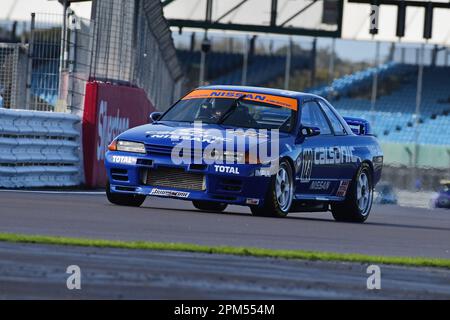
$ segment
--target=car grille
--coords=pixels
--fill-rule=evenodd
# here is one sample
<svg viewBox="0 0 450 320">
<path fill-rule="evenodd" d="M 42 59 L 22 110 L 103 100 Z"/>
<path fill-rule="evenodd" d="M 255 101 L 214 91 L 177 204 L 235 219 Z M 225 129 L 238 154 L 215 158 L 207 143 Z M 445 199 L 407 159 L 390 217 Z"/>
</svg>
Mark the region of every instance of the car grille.
<svg viewBox="0 0 450 320">
<path fill-rule="evenodd" d="M 145 144 L 146 151 L 148 155 L 158 155 L 171 156 L 173 148 L 173 146 L 169 146 L 150 144 Z M 192 150 L 194 149 L 190 150 L 192 160 L 194 158 L 194 156 L 200 158 L 202 157 L 203 151 L 201 150 Z M 179 157 L 183 156 L 183 150 L 180 150 Z"/>
<path fill-rule="evenodd" d="M 156 169 L 152 169 L 148 170 L 147 179 L 147 185 L 158 187 L 169 187 L 179 189 L 190 190 L 194 190 L 201 191 L 206 189 L 204 175 L 199 173 L 186 172 L 184 169 L 178 168 L 160 167 Z"/>
<path fill-rule="evenodd" d="M 151 144 L 146 144 L 145 147 L 148 154 L 170 155 L 171 155 L 172 150 L 172 146 L 157 145 Z"/>
</svg>

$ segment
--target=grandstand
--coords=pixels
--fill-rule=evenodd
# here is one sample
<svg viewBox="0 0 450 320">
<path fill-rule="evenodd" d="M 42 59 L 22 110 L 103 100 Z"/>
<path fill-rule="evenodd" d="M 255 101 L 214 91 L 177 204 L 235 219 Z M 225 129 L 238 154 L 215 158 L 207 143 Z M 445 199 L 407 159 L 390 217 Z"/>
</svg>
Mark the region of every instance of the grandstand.
<svg viewBox="0 0 450 320">
<path fill-rule="evenodd" d="M 417 83 L 417 66 L 390 63 L 377 68 L 373 68 L 334 80 L 330 87 L 314 90 L 313 92 L 327 96 L 332 92 L 335 97 L 332 101 L 336 108 L 344 115 L 365 118 L 372 121 L 374 132 L 381 141 L 408 143 L 414 143 L 416 138 L 415 119 Z M 448 130 L 450 123 L 450 94 L 447 81 L 450 77 L 450 67 L 437 67 L 427 66 L 424 71 L 421 110 L 419 119 L 418 138 L 419 144 L 449 145 L 450 141 L 450 130 Z M 353 97 L 356 91 L 360 96 L 364 91 L 370 91 L 370 82 L 373 72 L 379 72 L 380 83 L 385 81 L 392 86 L 393 78 L 401 79 L 397 88 L 388 94 L 379 96 L 372 112 L 370 99 Z"/>
<path fill-rule="evenodd" d="M 207 80 L 211 84 L 240 84 L 242 79 L 243 56 L 241 53 L 225 52 L 210 52 L 206 57 Z M 247 85 L 264 85 L 285 74 L 285 55 L 276 55 L 254 54 L 249 57 L 247 71 Z M 178 59 L 182 62 L 185 72 L 193 77 L 192 81 L 195 82 L 196 73 L 191 72 L 200 66 L 200 51 L 177 50 Z M 292 60 L 291 67 L 293 71 L 300 69 L 305 69 L 310 66 L 309 59 L 306 55 L 295 55 Z"/>
</svg>

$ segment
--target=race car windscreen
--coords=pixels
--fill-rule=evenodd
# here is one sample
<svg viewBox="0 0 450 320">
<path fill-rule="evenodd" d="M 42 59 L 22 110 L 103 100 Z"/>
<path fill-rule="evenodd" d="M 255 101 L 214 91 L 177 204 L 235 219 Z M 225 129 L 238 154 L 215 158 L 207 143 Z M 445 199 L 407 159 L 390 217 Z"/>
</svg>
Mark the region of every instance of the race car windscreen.
<svg viewBox="0 0 450 320">
<path fill-rule="evenodd" d="M 243 128 L 268 129 L 278 129 L 284 132 L 289 132 L 294 124 L 296 114 L 295 110 L 258 101 L 250 101 L 245 99 L 225 98 L 199 98 L 195 99 L 181 100 L 170 109 L 159 121 L 193 122 L 198 121 L 209 124 L 220 124 L 224 126 Z"/>
</svg>

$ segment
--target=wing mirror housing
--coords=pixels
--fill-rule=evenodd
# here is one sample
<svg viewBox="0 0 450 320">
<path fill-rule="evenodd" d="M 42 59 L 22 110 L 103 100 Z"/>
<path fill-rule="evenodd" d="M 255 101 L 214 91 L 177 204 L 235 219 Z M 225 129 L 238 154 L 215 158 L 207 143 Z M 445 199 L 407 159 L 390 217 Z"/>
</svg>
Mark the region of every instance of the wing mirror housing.
<svg viewBox="0 0 450 320">
<path fill-rule="evenodd" d="M 304 137 L 310 137 L 320 135 L 321 131 L 320 132 L 320 128 L 316 127 L 311 127 L 303 126 L 300 131 L 300 134 Z"/>
<path fill-rule="evenodd" d="M 155 122 L 159 120 L 161 118 L 162 114 L 161 112 L 152 112 L 149 117 L 151 122 Z"/>
<path fill-rule="evenodd" d="M 320 133 L 320 128 L 314 127 L 312 127 L 302 126 L 297 135 L 295 142 L 296 143 L 298 144 L 303 142 L 306 137 L 310 137 L 319 135 Z"/>
</svg>

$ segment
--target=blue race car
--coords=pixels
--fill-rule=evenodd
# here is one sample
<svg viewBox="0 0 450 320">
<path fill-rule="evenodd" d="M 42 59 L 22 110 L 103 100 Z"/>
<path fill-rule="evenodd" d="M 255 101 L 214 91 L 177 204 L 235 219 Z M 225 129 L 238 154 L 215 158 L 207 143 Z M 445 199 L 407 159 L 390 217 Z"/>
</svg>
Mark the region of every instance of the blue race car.
<svg viewBox="0 0 450 320">
<path fill-rule="evenodd" d="M 165 197 L 192 201 L 196 208 L 207 211 L 224 211 L 228 204 L 249 206 L 253 215 L 262 216 L 284 217 L 290 212 L 331 211 L 336 221 L 365 222 L 370 212 L 373 199 L 373 189 L 380 178 L 383 160 L 383 153 L 366 120 L 355 118 L 342 118 L 324 98 L 310 94 L 282 90 L 241 86 L 205 86 L 197 89 L 184 96 L 164 113 L 155 112 L 150 115 L 152 123 L 130 129 L 117 136 L 109 146 L 104 160 L 109 181 L 106 189 L 108 201 L 118 205 L 140 206 L 147 196 Z"/>
<path fill-rule="evenodd" d="M 442 180 L 441 179 L 440 184 L 441 185 L 437 194 L 431 201 L 431 207 L 434 208 L 445 208 L 450 209 L 450 180 Z"/>
</svg>

